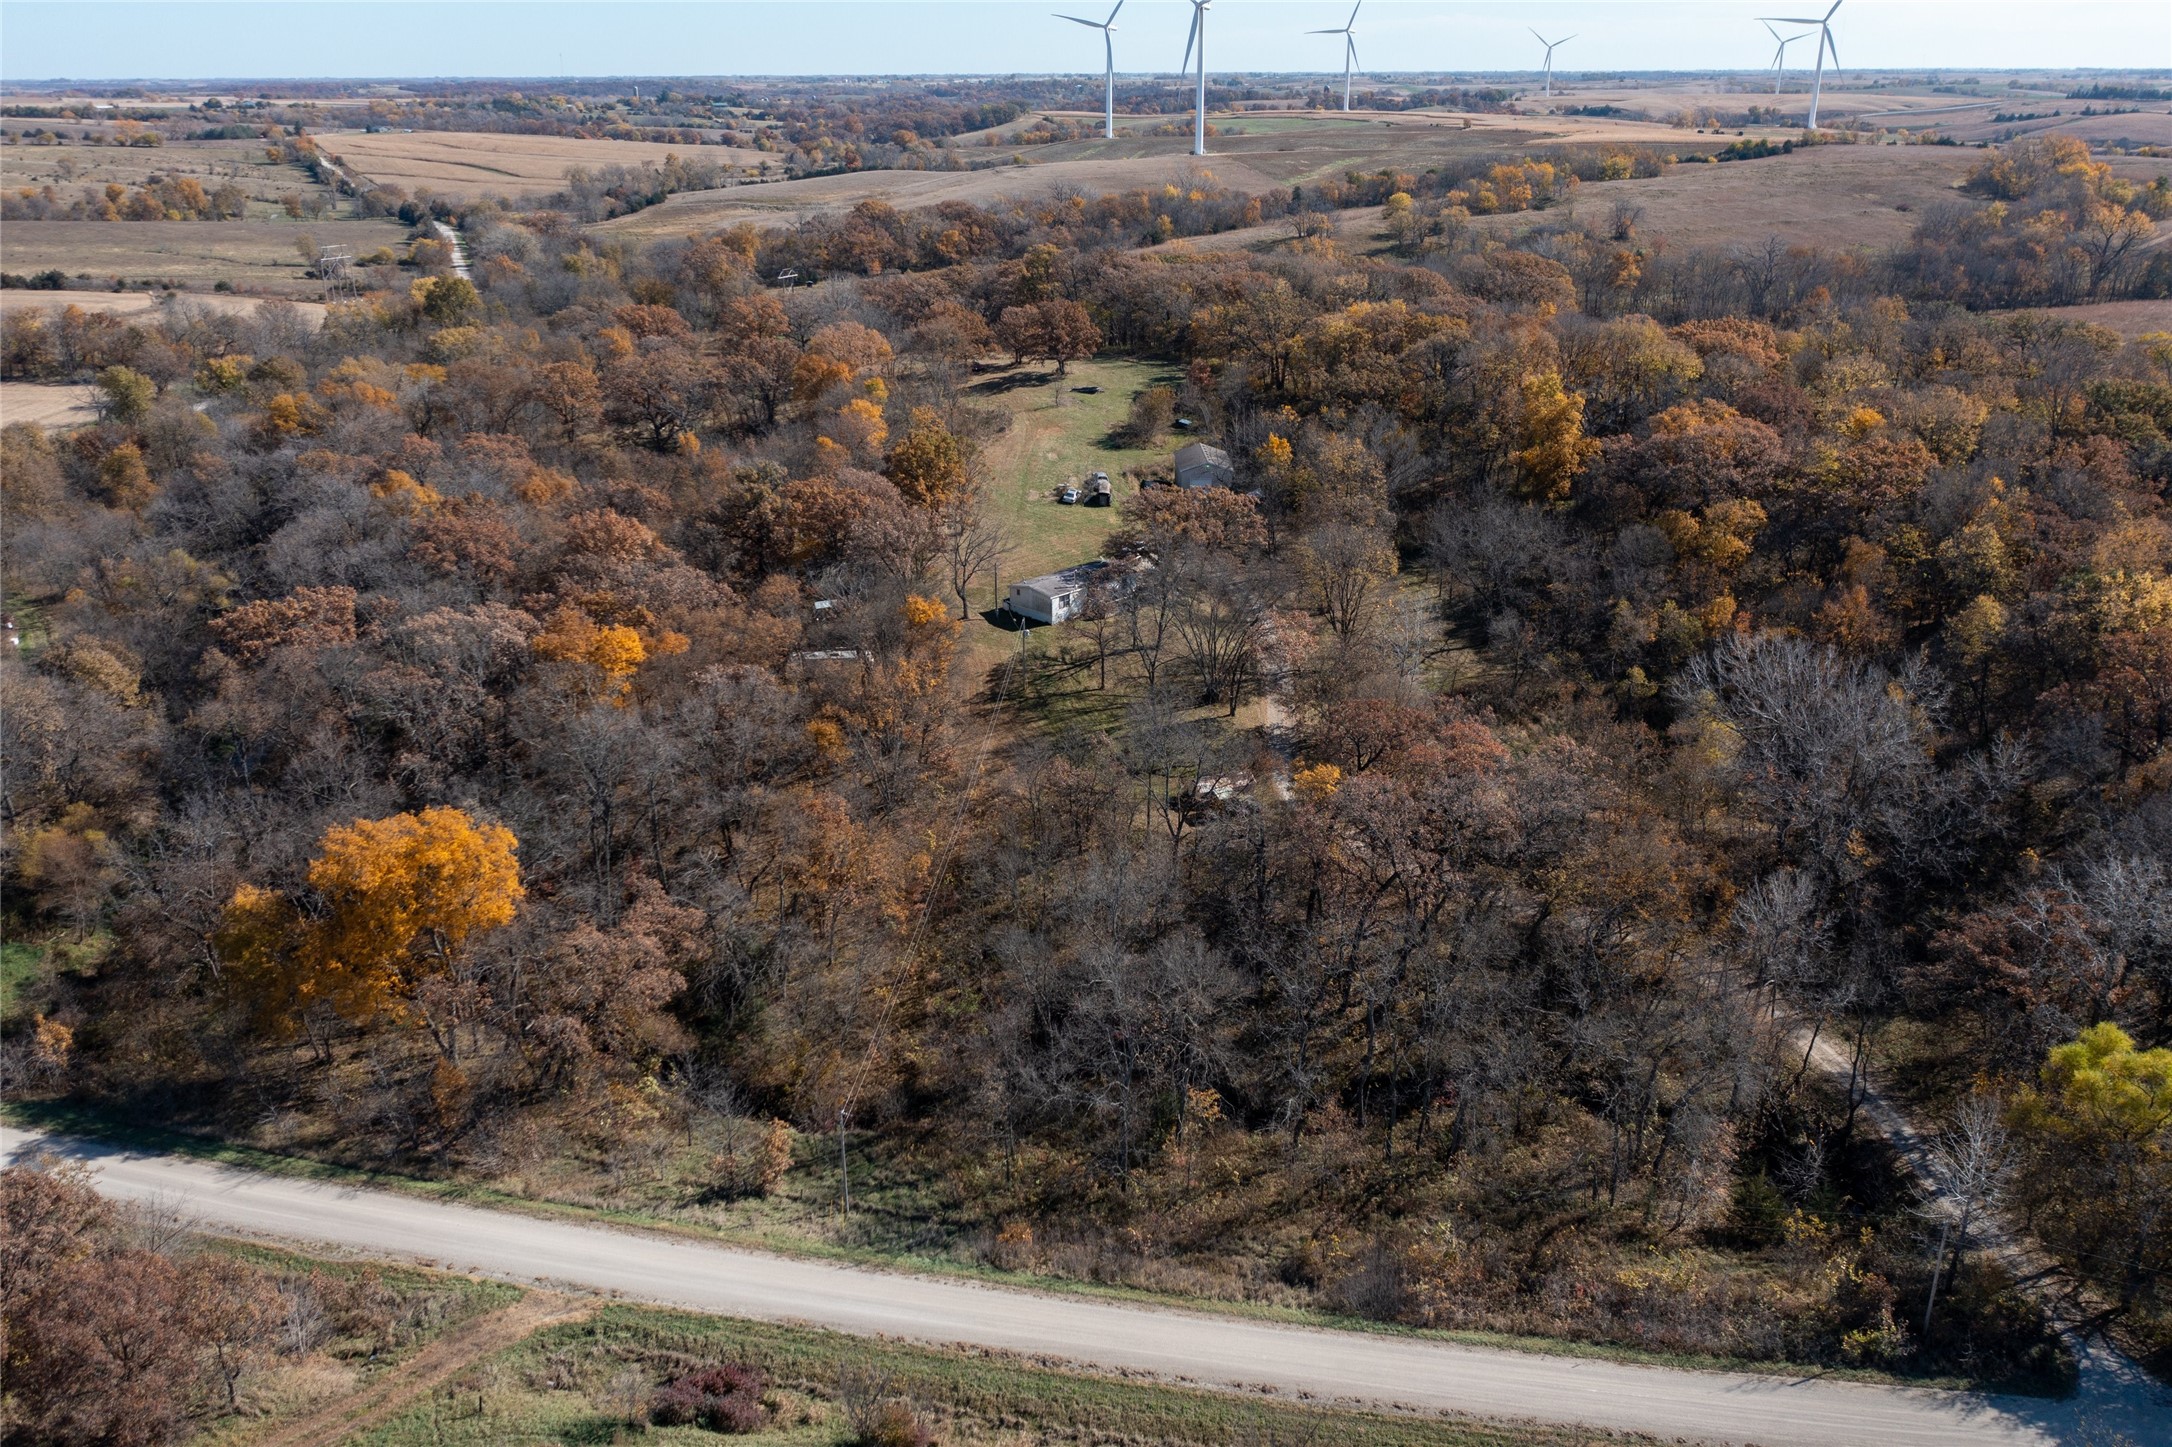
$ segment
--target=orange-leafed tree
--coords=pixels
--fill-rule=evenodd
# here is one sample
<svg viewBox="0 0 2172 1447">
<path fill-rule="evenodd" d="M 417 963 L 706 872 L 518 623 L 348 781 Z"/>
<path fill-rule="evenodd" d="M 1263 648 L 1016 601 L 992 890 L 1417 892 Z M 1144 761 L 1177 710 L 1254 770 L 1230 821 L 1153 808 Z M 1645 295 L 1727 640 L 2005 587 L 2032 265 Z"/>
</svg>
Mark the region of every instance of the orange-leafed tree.
<svg viewBox="0 0 2172 1447">
<path fill-rule="evenodd" d="M 620 707 L 630 702 L 633 675 L 649 654 L 637 630 L 620 625 L 599 625 L 578 609 L 567 607 L 558 609 L 532 643 L 538 658 L 572 666 L 569 675 L 572 693 L 585 698 L 607 698 Z"/>
<path fill-rule="evenodd" d="M 1583 426 L 1584 398 L 1564 389 L 1559 373 L 1549 371 L 1526 376 L 1521 385 L 1521 415 L 1516 435 L 1518 446 L 1512 457 L 1515 468 L 1514 489 L 1522 496 L 1542 503 L 1565 500 L 1577 475 L 1599 450 L 1600 445 L 1585 435 Z"/>
<path fill-rule="evenodd" d="M 891 449 L 886 459 L 887 476 L 909 502 L 928 508 L 939 508 L 968 491 L 970 459 L 966 443 L 951 432 L 932 408 L 914 408 L 908 434 Z"/>
<path fill-rule="evenodd" d="M 278 1028 L 291 1029 L 320 1001 L 352 1020 L 404 1019 L 429 983 L 456 975 L 473 936 L 509 924 L 523 895 L 513 833 L 501 826 L 478 822 L 457 808 L 438 807 L 330 828 L 307 872 L 308 896 L 299 901 L 254 884 L 243 884 L 230 899 L 215 942 L 243 991 L 253 997 L 263 1018 Z"/>
</svg>

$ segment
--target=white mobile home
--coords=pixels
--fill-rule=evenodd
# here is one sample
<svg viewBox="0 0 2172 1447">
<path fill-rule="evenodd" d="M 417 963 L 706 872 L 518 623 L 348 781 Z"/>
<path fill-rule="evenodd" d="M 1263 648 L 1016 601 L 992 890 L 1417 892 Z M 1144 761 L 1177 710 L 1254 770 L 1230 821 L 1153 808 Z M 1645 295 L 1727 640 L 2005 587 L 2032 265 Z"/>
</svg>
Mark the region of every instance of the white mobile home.
<svg viewBox="0 0 2172 1447">
<path fill-rule="evenodd" d="M 1011 585 L 1006 598 L 1006 609 L 1019 619 L 1051 625 L 1077 617 L 1085 610 L 1088 591 L 1098 574 L 1108 567 L 1107 562 L 1098 560 L 1052 574 L 1025 580 Z"/>
</svg>

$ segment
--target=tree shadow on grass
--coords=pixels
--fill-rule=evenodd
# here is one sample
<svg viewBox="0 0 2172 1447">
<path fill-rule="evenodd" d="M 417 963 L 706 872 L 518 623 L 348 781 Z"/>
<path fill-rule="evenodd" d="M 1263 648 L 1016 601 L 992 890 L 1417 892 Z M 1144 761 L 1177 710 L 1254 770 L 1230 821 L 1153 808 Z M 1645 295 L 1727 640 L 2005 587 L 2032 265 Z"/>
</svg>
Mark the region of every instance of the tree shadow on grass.
<svg viewBox="0 0 2172 1447">
<path fill-rule="evenodd" d="M 1022 369 L 974 383 L 965 389 L 970 394 L 980 396 L 999 396 L 1028 387 L 1046 387 L 1059 380 L 1053 371 L 1042 373 L 1026 371 Z"/>
</svg>

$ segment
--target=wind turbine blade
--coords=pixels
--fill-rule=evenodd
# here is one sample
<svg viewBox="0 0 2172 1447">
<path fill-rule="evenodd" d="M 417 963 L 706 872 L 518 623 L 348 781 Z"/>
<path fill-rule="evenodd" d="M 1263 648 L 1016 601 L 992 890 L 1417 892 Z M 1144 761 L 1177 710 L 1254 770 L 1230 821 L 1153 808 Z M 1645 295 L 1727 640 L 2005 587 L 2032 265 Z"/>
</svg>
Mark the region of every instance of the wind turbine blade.
<svg viewBox="0 0 2172 1447">
<path fill-rule="evenodd" d="M 1184 59 L 1180 67 L 1180 73 L 1188 71 L 1193 48 L 1198 39 L 1201 20 L 1201 12 L 1195 4 L 1193 22 L 1188 36 Z"/>
<path fill-rule="evenodd" d="M 1074 16 L 1058 14 L 1053 17 L 1067 20 L 1091 28 L 1101 29 L 1100 23 Z"/>
<path fill-rule="evenodd" d="M 1824 43 L 1830 53 L 1833 68 L 1836 72 L 1841 68 L 1837 53 L 1837 47 L 1829 30 L 1824 33 Z"/>
<path fill-rule="evenodd" d="M 1565 44 L 1578 37 L 1573 34 L 1571 36 L 1565 37 L 1560 41 L 1554 42 L 1555 45 Z"/>
<path fill-rule="evenodd" d="M 1529 30 L 1533 36 L 1541 41 L 1542 45 L 1548 44 L 1543 36 L 1533 28 Z"/>
<path fill-rule="evenodd" d="M 1773 27 L 1769 20 L 1760 20 L 1760 22 L 1768 31 L 1776 41 L 1780 40 L 1779 34 Z"/>
<path fill-rule="evenodd" d="M 1353 5 L 1353 9 L 1348 20 L 1345 27 L 1346 30 L 1354 26 L 1354 23 L 1362 6 L 1363 0 L 1357 0 L 1357 3 Z"/>
<path fill-rule="evenodd" d="M 1121 10 L 1124 0 L 1118 0 L 1104 25 L 1105 29 L 1113 28 L 1116 19 Z"/>
<path fill-rule="evenodd" d="M 1305 32 L 1307 34 L 1342 34 L 1347 33 L 1343 30 L 1337 29 L 1325 29 Z"/>
<path fill-rule="evenodd" d="M 1817 18 L 1789 17 L 1765 17 L 1783 23 L 1813 26 L 1820 26 L 1825 23 Z"/>
<path fill-rule="evenodd" d="M 1823 18 L 1823 22 L 1828 22 L 1841 6 L 1844 0 L 1834 0 L 1834 2 Z"/>
<path fill-rule="evenodd" d="M 1358 55 L 1353 36 L 1346 36 L 1346 42 L 1350 61 L 1359 71 L 1364 69 Z"/>
</svg>

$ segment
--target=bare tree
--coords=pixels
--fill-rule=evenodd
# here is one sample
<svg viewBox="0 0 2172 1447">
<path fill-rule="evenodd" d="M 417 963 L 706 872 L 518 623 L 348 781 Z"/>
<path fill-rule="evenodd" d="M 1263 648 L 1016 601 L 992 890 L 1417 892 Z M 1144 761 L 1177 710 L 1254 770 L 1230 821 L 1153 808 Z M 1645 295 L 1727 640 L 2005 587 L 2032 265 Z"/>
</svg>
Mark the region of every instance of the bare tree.
<svg viewBox="0 0 2172 1447">
<path fill-rule="evenodd" d="M 1936 1214 L 1940 1222 L 1940 1243 L 1926 1304 L 1923 1331 L 1929 1334 L 1942 1274 L 1958 1276 L 1972 1231 L 1980 1216 L 1998 1209 L 2013 1169 L 2013 1154 L 1999 1099 L 1981 1090 L 1968 1096 L 1957 1110 L 1951 1124 L 1928 1148 L 1929 1165 L 1937 1194 L 1925 1205 L 1926 1212 Z"/>
<path fill-rule="evenodd" d="M 1347 652 L 1364 634 L 1392 590 L 1398 559 L 1384 534 L 1377 529 L 1332 522 L 1308 532 L 1297 547 L 1298 569 L 1338 644 Z"/>
<path fill-rule="evenodd" d="M 1182 659 L 1198 684 L 1201 702 L 1223 704 L 1229 716 L 1235 716 L 1248 690 L 1258 682 L 1260 654 L 1267 633 L 1267 606 L 1244 568 L 1216 559 L 1192 571 L 1183 589 L 1173 624 Z"/>
<path fill-rule="evenodd" d="M 1016 550 L 1016 540 L 1007 527 L 990 515 L 983 497 L 976 492 L 957 496 L 942 508 L 939 525 L 951 586 L 960 603 L 960 620 L 970 618 L 969 591 L 974 581 L 1000 564 Z"/>
</svg>

